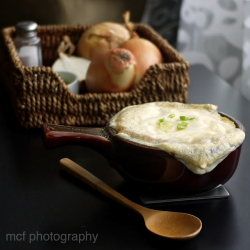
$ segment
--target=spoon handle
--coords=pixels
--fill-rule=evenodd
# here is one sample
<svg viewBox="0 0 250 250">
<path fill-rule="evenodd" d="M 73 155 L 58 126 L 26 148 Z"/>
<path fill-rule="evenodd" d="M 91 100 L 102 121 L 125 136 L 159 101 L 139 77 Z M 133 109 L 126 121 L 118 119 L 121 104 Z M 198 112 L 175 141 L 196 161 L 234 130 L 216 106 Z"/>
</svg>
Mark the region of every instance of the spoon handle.
<svg viewBox="0 0 250 250">
<path fill-rule="evenodd" d="M 148 209 L 133 202 L 122 195 L 102 181 L 82 167 L 68 158 L 64 158 L 60 160 L 61 168 L 79 179 L 93 188 L 103 194 L 112 199 L 141 214 L 142 216 L 143 211 L 147 210 Z"/>
</svg>

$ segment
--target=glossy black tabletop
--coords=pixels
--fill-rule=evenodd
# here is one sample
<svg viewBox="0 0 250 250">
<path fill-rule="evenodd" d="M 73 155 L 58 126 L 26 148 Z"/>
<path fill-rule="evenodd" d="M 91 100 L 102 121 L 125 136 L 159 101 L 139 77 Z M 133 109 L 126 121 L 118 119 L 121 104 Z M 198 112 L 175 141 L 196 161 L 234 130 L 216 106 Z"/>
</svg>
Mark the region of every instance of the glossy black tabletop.
<svg viewBox="0 0 250 250">
<path fill-rule="evenodd" d="M 201 233 L 193 239 L 186 241 L 173 241 L 155 236 L 148 232 L 141 217 L 136 213 L 105 197 L 70 175 L 61 171 L 59 163 L 60 158 L 67 157 L 81 165 L 133 201 L 140 202 L 137 193 L 107 163 L 101 155 L 91 149 L 78 146 L 68 146 L 51 150 L 46 149 L 43 145 L 40 130 L 29 130 L 23 129 L 17 124 L 6 93 L 2 87 L 0 95 L 0 216 L 0 249 L 8 250 L 29 249 L 54 249 L 145 249 L 168 249 L 237 250 L 235 249 L 246 250 L 250 247 L 250 150 L 250 138 L 246 137 L 244 142 L 238 167 L 234 175 L 224 186 L 230 194 L 228 198 L 200 201 L 193 201 L 155 205 L 156 209 L 176 211 L 190 213 L 202 219 L 203 227 Z M 194 65 L 189 70 L 191 84 L 189 90 L 189 103 L 212 103 L 218 105 L 220 111 L 232 116 L 242 122 L 246 129 L 246 135 L 250 129 L 250 102 L 224 81 L 202 66 Z"/>
</svg>

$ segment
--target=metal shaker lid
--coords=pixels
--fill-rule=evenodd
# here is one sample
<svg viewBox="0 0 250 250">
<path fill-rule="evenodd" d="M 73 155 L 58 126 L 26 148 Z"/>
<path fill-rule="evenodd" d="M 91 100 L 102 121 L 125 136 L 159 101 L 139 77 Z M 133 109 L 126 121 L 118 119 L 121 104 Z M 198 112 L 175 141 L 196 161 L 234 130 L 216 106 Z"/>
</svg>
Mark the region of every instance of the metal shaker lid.
<svg viewBox="0 0 250 250">
<path fill-rule="evenodd" d="M 37 28 L 38 26 L 36 22 L 30 21 L 21 21 L 23 22 L 18 22 L 16 25 L 16 30 L 18 35 L 28 37 L 36 36 L 37 34 Z"/>
</svg>

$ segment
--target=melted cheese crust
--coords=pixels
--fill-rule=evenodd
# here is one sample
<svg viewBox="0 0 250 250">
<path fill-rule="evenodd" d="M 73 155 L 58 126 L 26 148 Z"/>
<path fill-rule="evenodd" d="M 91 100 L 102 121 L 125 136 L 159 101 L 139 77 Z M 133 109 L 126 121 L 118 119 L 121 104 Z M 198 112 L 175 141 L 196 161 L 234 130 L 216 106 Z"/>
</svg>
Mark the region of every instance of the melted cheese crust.
<svg viewBox="0 0 250 250">
<path fill-rule="evenodd" d="M 223 118 L 217 111 L 217 106 L 210 104 L 186 104 L 174 102 L 154 102 L 140 105 L 128 106 L 115 115 L 110 121 L 110 127 L 116 130 L 118 135 L 124 138 L 135 142 L 164 150 L 173 155 L 180 161 L 184 163 L 188 169 L 197 174 L 203 174 L 212 171 L 222 160 L 226 158 L 228 154 L 236 149 L 245 140 L 245 133 L 240 129 L 235 127 L 234 123 L 230 120 Z M 194 117 L 193 120 L 185 121 L 189 124 L 184 130 L 177 130 L 177 125 L 182 122 L 179 116 Z M 163 130 L 159 125 L 159 120 L 163 118 L 171 124 L 172 128 L 167 131 Z M 175 114 L 173 118 L 168 117 L 171 114 Z"/>
</svg>

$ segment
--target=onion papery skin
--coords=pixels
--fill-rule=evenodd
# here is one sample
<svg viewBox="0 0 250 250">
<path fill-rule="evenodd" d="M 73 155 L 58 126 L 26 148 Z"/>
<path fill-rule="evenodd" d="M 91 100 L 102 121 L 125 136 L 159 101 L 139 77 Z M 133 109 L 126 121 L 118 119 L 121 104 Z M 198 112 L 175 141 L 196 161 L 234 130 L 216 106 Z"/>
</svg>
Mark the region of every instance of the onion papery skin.
<svg viewBox="0 0 250 250">
<path fill-rule="evenodd" d="M 118 48 L 121 44 L 130 39 L 130 34 L 128 30 L 122 24 L 110 22 L 102 22 L 104 23 L 97 24 L 91 27 L 84 32 L 81 36 L 77 44 L 77 55 L 83 57 L 87 59 L 92 60 L 100 54 L 112 49 Z"/>
<path fill-rule="evenodd" d="M 155 64 L 162 63 L 163 63 L 163 58 L 161 53 L 158 47 L 150 41 L 146 39 L 137 37 L 136 38 L 132 38 L 123 43 L 120 47 L 128 50 L 132 52 L 134 55 L 137 61 L 138 71 L 139 71 L 141 76 L 143 76 L 146 72 L 149 67 Z M 140 80 L 139 78 L 137 82 Z"/>
<path fill-rule="evenodd" d="M 135 82 L 137 78 L 137 64 L 136 60 L 134 56 L 130 51 L 123 49 L 118 48 L 110 50 L 105 53 L 101 54 L 93 59 L 90 64 L 86 76 L 86 81 L 85 79 L 87 90 L 90 92 L 100 93 L 121 92 L 128 91 L 132 87 Z"/>
</svg>

